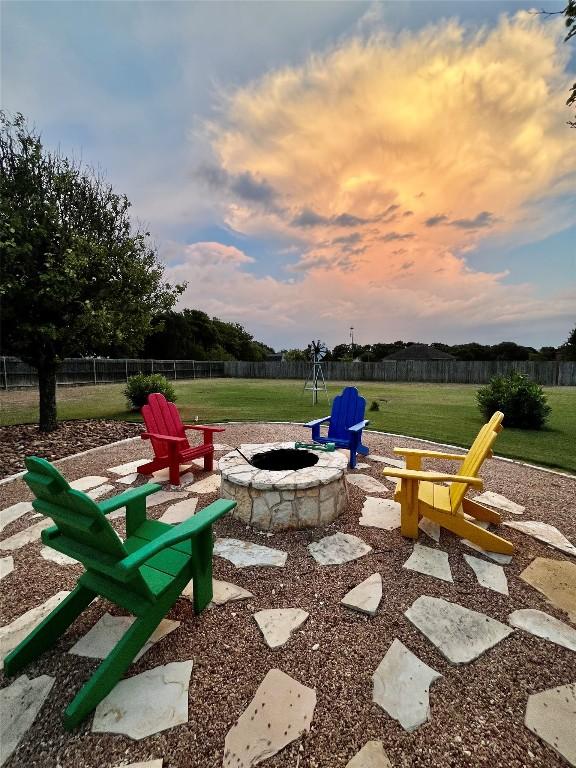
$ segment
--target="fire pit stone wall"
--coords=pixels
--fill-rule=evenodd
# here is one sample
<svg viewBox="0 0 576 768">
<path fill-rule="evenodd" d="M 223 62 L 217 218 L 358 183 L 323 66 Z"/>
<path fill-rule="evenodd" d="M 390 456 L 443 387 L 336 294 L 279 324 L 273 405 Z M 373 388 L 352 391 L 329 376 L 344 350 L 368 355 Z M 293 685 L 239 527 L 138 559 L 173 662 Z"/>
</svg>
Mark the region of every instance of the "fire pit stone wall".
<svg viewBox="0 0 576 768">
<path fill-rule="evenodd" d="M 296 470 L 281 470 L 275 471 L 260 469 L 250 464 L 236 451 L 229 452 L 218 461 L 221 472 L 221 497 L 235 500 L 238 504 L 232 514 L 243 522 L 261 530 L 278 530 L 326 525 L 331 522 L 343 511 L 347 499 L 345 474 L 348 461 L 347 456 L 340 452 L 311 451 L 319 460 L 312 466 Z M 240 445 L 240 451 L 250 460 L 258 454 L 281 449 L 294 449 L 294 443 L 280 443 Z"/>
</svg>

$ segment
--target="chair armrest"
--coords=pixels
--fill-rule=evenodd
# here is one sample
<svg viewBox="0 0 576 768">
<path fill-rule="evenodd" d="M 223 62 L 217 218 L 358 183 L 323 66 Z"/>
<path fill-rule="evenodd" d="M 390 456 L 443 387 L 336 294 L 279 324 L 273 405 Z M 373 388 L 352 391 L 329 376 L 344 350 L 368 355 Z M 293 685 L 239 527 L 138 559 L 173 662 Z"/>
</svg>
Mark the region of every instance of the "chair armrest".
<svg viewBox="0 0 576 768">
<path fill-rule="evenodd" d="M 463 461 L 467 456 L 467 454 L 452 454 L 429 450 L 425 450 L 404 448 L 394 448 L 393 452 L 400 455 L 407 456 L 409 455 L 414 456 L 418 456 L 424 458 L 433 458 Z"/>
<path fill-rule="evenodd" d="M 303 426 L 310 427 L 312 427 L 330 421 L 331 417 L 330 416 L 319 419 L 315 420 L 314 420 L 304 424 Z"/>
<path fill-rule="evenodd" d="M 146 561 L 166 548 L 188 539 L 212 525 L 218 519 L 233 509 L 236 505 L 235 501 L 221 499 L 214 502 L 191 517 L 142 547 L 118 563 L 117 567 L 123 575 L 126 580 L 132 576 L 133 572 L 143 565 Z"/>
<path fill-rule="evenodd" d="M 143 439 L 148 439 L 152 438 L 164 441 L 170 443 L 187 442 L 185 437 L 177 437 L 148 432 L 144 432 L 139 436 Z"/>
<path fill-rule="evenodd" d="M 348 428 L 348 431 L 352 431 L 356 432 L 360 431 L 366 426 L 370 423 L 369 420 L 364 420 Z"/>
<path fill-rule="evenodd" d="M 483 485 L 482 479 L 473 477 L 449 474 L 430 471 L 424 471 L 392 468 L 383 470 L 382 474 L 387 477 L 394 477 L 403 479 L 419 481 L 442 482 L 451 482 L 467 484 L 481 489 Z"/>
<path fill-rule="evenodd" d="M 160 490 L 163 486 L 153 483 L 147 483 L 122 493 L 110 499 L 101 502 L 97 504 L 100 510 L 103 514 L 107 514 L 125 506 L 137 499 L 148 496 Z"/>
<path fill-rule="evenodd" d="M 190 424 L 183 424 L 184 429 L 190 429 L 202 431 L 215 433 L 216 432 L 224 432 L 226 428 L 215 427 L 202 425 Z"/>
</svg>

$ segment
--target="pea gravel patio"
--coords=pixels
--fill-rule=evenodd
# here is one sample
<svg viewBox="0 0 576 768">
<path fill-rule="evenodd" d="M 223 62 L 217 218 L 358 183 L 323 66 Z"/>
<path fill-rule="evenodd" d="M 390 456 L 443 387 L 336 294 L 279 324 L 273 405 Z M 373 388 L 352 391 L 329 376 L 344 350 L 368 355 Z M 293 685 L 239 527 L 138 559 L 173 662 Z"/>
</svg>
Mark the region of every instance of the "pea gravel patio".
<svg viewBox="0 0 576 768">
<path fill-rule="evenodd" d="M 572 627 L 567 614 L 519 576 L 535 558 L 574 563 L 574 557 L 509 526 L 501 532 L 518 547 L 510 563 L 503 566 L 508 584 L 509 596 L 482 586 L 464 556 L 472 551 L 444 530 L 438 544 L 421 532 L 420 544 L 447 553 L 453 583 L 402 567 L 413 553 L 414 544 L 401 538 L 399 527 L 385 529 L 358 524 L 367 497 L 384 493 L 349 484 L 349 507 L 330 527 L 279 533 L 255 532 L 230 516 L 216 523 L 216 537 L 250 542 L 288 553 L 284 567 L 236 567 L 229 560 L 214 556 L 214 577 L 250 591 L 254 597 L 212 606 L 202 614 L 194 617 L 188 597 L 181 598 L 166 618 L 181 624 L 156 642 L 129 670 L 127 679 L 170 664 L 193 663 L 189 681 L 187 721 L 136 740 L 120 733 L 92 732 L 92 716 L 73 732 L 63 730 L 61 719 L 64 708 L 98 663 L 67 652 L 108 612 L 116 612 L 103 600 L 94 601 L 55 647 L 23 671 L 29 679 L 55 678 L 43 705 L 4 766 L 8 768 L 106 768 L 161 759 L 165 768 L 214 767 L 223 765 L 226 736 L 250 704 L 270 670 L 276 669 L 315 692 L 316 702 L 310 727 L 263 763 L 271 768 L 344 768 L 368 742 L 380 742 L 393 768 L 464 766 L 561 768 L 570 758 L 574 736 L 559 738 L 556 751 L 536 734 L 533 706 L 527 728 L 525 720 L 529 696 L 576 683 L 576 656 L 572 650 L 518 628 L 478 658 L 464 665 L 453 665 L 403 614 L 422 596 L 439 598 L 485 615 L 507 626 L 510 613 L 525 609 L 538 610 Z M 521 517 L 504 509 L 503 519 L 537 521 L 555 526 L 572 543 L 576 542 L 576 479 L 492 458 L 482 469 L 486 489 L 526 508 Z M 32 532 L 19 539 L 29 542 L 0 553 L 1 558 L 12 558 L 0 583 L 0 626 L 5 626 L 59 592 L 73 588 L 82 566 L 44 560 L 39 536 Z M 410 733 L 373 700 L 373 675 L 396 639 L 439 676 L 429 690 L 429 719 Z M 94 475 L 114 487 L 102 499 L 126 489 L 122 482 L 134 469 L 119 474 L 109 470 L 147 457 L 147 445 L 137 439 L 57 462 L 69 481 Z M 0 511 L 21 504 L 0 517 L 2 542 L 41 522 L 23 503 L 32 499 L 21 478 L 0 485 Z M 221 435 L 228 447 L 250 442 L 308 440 L 308 431 L 297 425 L 233 424 Z M 310 614 L 282 646 L 269 649 L 253 616 L 259 611 L 297 608 Z M 307 546 L 335 533 L 349 534 L 365 542 L 372 550 L 341 565 L 321 565 L 312 558 Z M 197 498 L 197 510 L 217 498 L 214 479 L 197 467 L 198 495 L 192 482 L 180 490 L 184 497 L 171 497 L 147 510 L 150 517 L 160 519 L 174 503 Z M 383 595 L 374 617 L 345 606 L 340 600 L 375 572 L 382 575 Z M 417 440 L 366 433 L 364 439 L 374 456 L 393 456 L 393 446 L 430 447 Z M 383 463 L 366 457 L 368 468 L 354 474 L 376 479 L 392 492 L 394 486 L 382 477 Z M 123 515 L 112 522 L 122 536 L 125 532 Z M 4 690 L 15 681 L 1 675 L 0 684 Z M 454 471 L 452 463 L 437 463 L 434 468 Z"/>
</svg>

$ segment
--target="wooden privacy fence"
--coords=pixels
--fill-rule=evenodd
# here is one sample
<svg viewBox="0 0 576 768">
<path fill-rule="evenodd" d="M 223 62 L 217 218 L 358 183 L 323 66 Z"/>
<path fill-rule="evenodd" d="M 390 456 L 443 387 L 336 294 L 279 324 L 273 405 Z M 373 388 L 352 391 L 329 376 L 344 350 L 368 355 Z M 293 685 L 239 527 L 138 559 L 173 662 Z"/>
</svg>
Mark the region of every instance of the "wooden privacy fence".
<svg viewBox="0 0 576 768">
<path fill-rule="evenodd" d="M 493 376 L 516 371 L 545 386 L 576 386 L 576 362 L 475 361 L 413 360 L 385 361 L 377 363 L 345 362 L 327 362 L 322 364 L 324 375 L 327 381 L 367 381 L 453 383 L 480 384 L 488 383 Z M 287 361 L 279 362 L 261 362 L 227 361 L 224 365 L 224 375 L 228 377 L 243 378 L 260 378 L 305 379 L 310 373 L 311 364 L 304 362 Z"/>
<path fill-rule="evenodd" d="M 576 386 L 576 362 L 461 361 L 386 361 L 378 363 L 323 362 L 325 380 L 346 381 L 416 382 L 485 384 L 495 375 L 518 371 L 544 386 Z M 129 377 L 138 373 L 160 373 L 172 380 L 219 377 L 279 379 L 305 379 L 310 372 L 310 363 L 292 361 L 274 362 L 111 359 L 90 358 L 73 358 L 65 360 L 57 374 L 58 385 L 102 384 L 126 381 Z M 0 372 L 0 386 L 4 389 L 37 386 L 37 375 L 34 369 L 16 358 L 2 357 Z"/>
</svg>

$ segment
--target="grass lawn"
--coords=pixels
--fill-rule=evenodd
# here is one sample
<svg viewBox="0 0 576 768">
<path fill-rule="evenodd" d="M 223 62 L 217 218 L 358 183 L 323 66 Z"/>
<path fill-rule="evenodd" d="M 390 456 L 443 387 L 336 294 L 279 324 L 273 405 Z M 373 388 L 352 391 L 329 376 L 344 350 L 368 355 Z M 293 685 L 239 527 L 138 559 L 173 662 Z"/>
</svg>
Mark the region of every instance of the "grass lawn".
<svg viewBox="0 0 576 768">
<path fill-rule="evenodd" d="M 371 429 L 402 434 L 468 447 L 483 422 L 475 403 L 476 385 L 360 382 L 357 386 L 369 404 L 376 399 L 381 410 L 367 413 Z M 185 421 L 193 421 L 197 415 L 199 422 L 230 421 L 306 421 L 329 414 L 330 408 L 321 396 L 319 405 L 312 407 L 310 393 L 302 394 L 302 383 L 295 380 L 199 379 L 175 383 L 178 406 Z M 496 454 L 576 472 L 576 387 L 546 388 L 552 413 L 547 429 L 540 431 L 505 429 L 496 444 Z M 140 421 L 140 417 L 128 411 L 123 394 L 123 383 L 93 387 L 60 388 L 58 394 L 60 419 L 101 418 Z M 30 423 L 37 420 L 37 392 L 20 391 L 3 392 L 0 396 L 0 424 Z M 328 387 L 331 399 L 341 390 L 343 383 L 331 382 Z"/>
</svg>

